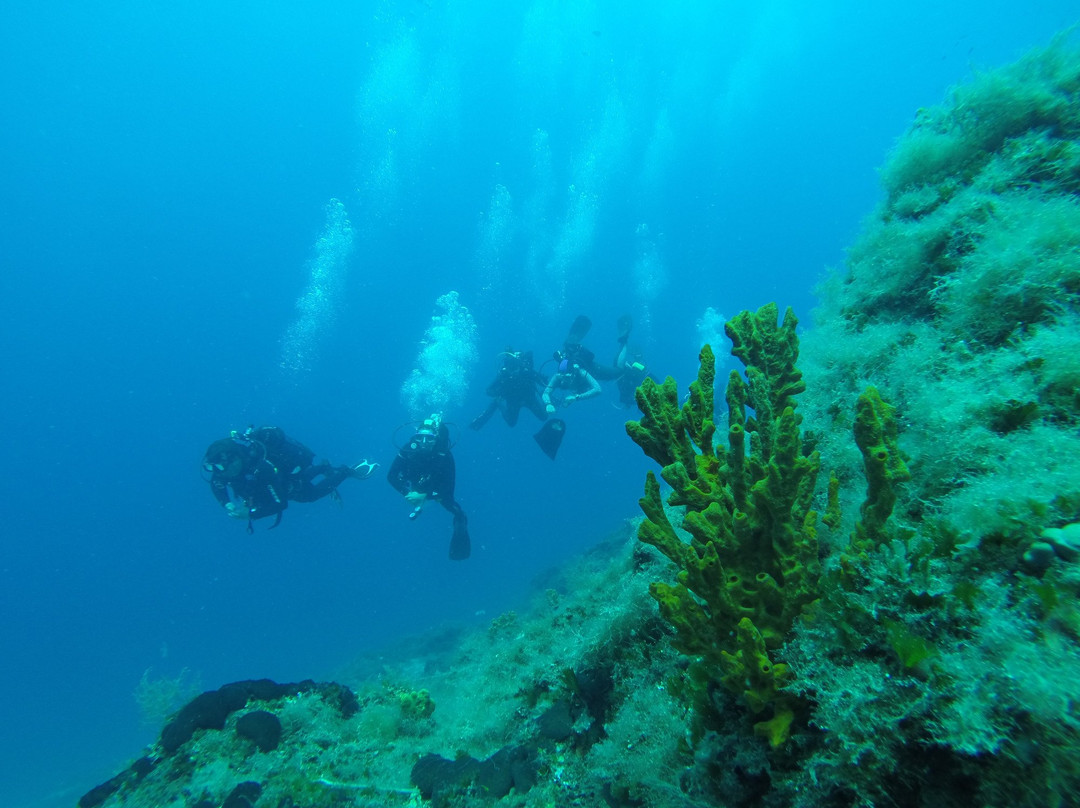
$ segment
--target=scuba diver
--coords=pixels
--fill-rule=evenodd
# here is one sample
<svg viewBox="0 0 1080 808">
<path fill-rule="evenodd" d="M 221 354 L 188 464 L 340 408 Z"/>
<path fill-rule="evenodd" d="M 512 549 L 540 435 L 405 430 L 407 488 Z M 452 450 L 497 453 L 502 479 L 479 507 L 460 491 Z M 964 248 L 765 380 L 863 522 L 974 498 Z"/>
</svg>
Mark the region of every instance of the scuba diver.
<svg viewBox="0 0 1080 808">
<path fill-rule="evenodd" d="M 558 367 L 543 391 L 542 397 L 548 417 L 556 412 L 557 406 L 567 406 L 575 401 L 596 396 L 603 392 L 598 381 L 583 367 L 561 353 L 556 353 Z M 565 434 L 566 424 L 562 419 L 549 417 L 543 426 L 533 437 L 544 453 L 554 461 Z"/>
<path fill-rule="evenodd" d="M 609 366 L 598 364 L 594 353 L 582 344 L 591 327 L 591 321 L 586 315 L 580 315 L 574 320 L 560 351 L 556 351 L 554 357 L 557 362 L 567 359 L 583 368 L 594 378 L 600 380 L 610 380 L 618 378 L 623 372 L 623 368 L 618 362 L 618 353 L 615 365 Z M 619 318 L 617 326 L 618 334 L 619 354 L 624 350 L 632 327 L 632 320 L 627 314 Z"/>
<path fill-rule="evenodd" d="M 616 380 L 619 402 L 615 406 L 620 409 L 632 408 L 636 404 L 635 393 L 638 386 L 650 375 L 645 365 L 643 350 L 638 346 L 630 346 L 628 342 L 632 326 L 632 321 L 629 315 L 623 315 L 618 322 L 618 337 L 619 347 L 613 363 L 620 373 Z"/>
<path fill-rule="evenodd" d="M 541 397 L 548 415 L 554 414 L 556 410 L 554 395 L 561 391 L 561 406 L 567 406 L 575 401 L 596 396 L 603 392 L 599 382 L 581 365 L 564 354 L 557 354 L 559 361 L 558 368 L 547 384 Z"/>
<path fill-rule="evenodd" d="M 469 424 L 474 431 L 482 428 L 496 411 L 500 411 L 505 422 L 511 427 L 516 425 L 522 406 L 526 407 L 541 421 L 546 420 L 547 414 L 538 394 L 538 387 L 547 381 L 534 367 L 532 351 L 514 352 L 508 350 L 499 354 L 502 361 L 496 377 L 487 388 L 486 393 L 492 399 L 487 408 Z"/>
<path fill-rule="evenodd" d="M 552 397 L 561 394 L 561 405 L 566 406 L 575 401 L 599 395 L 602 391 L 598 379 L 610 380 L 622 378 L 625 370 L 627 343 L 632 325 L 631 319 L 627 314 L 618 319 L 618 348 L 614 365 L 606 366 L 597 363 L 594 353 L 582 344 L 591 327 L 591 321 L 586 315 L 579 315 L 573 322 L 561 349 L 554 353 L 553 358 L 557 364 L 557 369 L 546 385 L 542 397 L 548 416 L 554 415 L 558 405 Z M 550 417 L 533 437 L 544 453 L 554 461 L 566 431 L 565 421 Z"/>
<path fill-rule="evenodd" d="M 466 515 L 454 498 L 455 476 L 455 463 L 451 451 L 449 429 L 443 422 L 440 414 L 436 413 L 425 419 L 407 443 L 401 447 L 388 472 L 388 481 L 413 507 L 408 518 L 415 520 L 429 500 L 436 500 L 453 515 L 453 530 L 449 550 L 450 560 L 463 560 L 470 557 L 471 547 Z"/>
<path fill-rule="evenodd" d="M 234 431 L 230 437 L 215 441 L 207 449 L 202 462 L 204 470 L 210 473 L 209 481 L 212 494 L 232 518 L 247 519 L 249 533 L 253 533 L 253 521 L 275 515 L 271 529 L 279 524 L 289 501 L 312 502 L 328 495 L 339 497 L 336 489 L 346 478 L 367 479 L 379 465 L 365 460 L 354 466 L 333 466 L 326 462 L 313 465 L 314 452 L 288 435 L 279 427 L 250 427 L 242 434 Z"/>
<path fill-rule="evenodd" d="M 621 379 L 631 367 L 638 367 L 629 360 L 628 340 L 632 327 L 632 318 L 628 315 L 621 316 L 617 323 L 617 339 L 618 347 L 613 364 L 609 366 L 597 364 L 594 353 L 581 343 L 591 327 L 591 321 L 585 315 L 579 315 L 574 321 L 561 350 L 554 353 L 553 358 L 558 363 L 557 370 L 548 382 L 542 396 L 548 415 L 554 414 L 556 407 L 551 395 L 557 390 L 565 391 L 561 403 L 564 407 L 575 401 L 599 395 L 602 391 L 598 379 Z"/>
</svg>

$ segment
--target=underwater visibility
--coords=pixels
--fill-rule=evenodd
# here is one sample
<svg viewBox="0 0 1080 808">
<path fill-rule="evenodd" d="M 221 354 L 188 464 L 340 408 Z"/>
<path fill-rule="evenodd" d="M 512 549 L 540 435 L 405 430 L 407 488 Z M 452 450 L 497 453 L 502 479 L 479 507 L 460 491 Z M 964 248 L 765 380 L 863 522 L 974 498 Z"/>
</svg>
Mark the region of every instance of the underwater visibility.
<svg viewBox="0 0 1080 808">
<path fill-rule="evenodd" d="M 120 806 L 885 806 L 1066 806 L 1080 802 L 1080 53 L 1062 39 L 955 87 L 943 103 L 921 109 L 881 170 L 885 199 L 865 221 L 844 265 L 822 282 L 811 328 L 772 302 L 721 322 L 711 308 L 700 327 L 714 335 L 700 352 L 697 379 L 641 379 L 626 435 L 653 461 L 643 483 L 640 517 L 550 578 L 527 609 L 502 613 L 478 628 L 419 636 L 377 659 L 360 657 L 338 682 L 241 680 L 206 691 L 166 718 L 158 740 L 127 768 L 81 797 L 80 808 Z M 458 366 L 475 362 L 474 323 L 452 293 L 442 297 L 403 397 L 414 416 L 460 399 Z M 499 373 L 529 373 L 524 395 L 535 398 L 542 380 L 520 353 L 506 353 Z M 302 315 L 286 343 L 287 365 L 303 358 L 311 331 Z M 326 238 L 345 249 L 347 225 L 333 210 Z M 725 378 L 717 359 L 726 352 L 739 363 Z M 336 261 L 329 247 L 316 260 L 320 275 Z"/>
<path fill-rule="evenodd" d="M 0 341 L 5 346 L 3 551 L 0 555 L 0 808 L 1069 808 L 1080 805 L 1080 28 L 1075 6 L 1062 0 L 911 0 L 903 4 L 581 0 L 150 4 L 129 0 L 89 6 L 43 0 L 7 9 L 0 31 L 3 181 L 0 185 Z"/>
</svg>

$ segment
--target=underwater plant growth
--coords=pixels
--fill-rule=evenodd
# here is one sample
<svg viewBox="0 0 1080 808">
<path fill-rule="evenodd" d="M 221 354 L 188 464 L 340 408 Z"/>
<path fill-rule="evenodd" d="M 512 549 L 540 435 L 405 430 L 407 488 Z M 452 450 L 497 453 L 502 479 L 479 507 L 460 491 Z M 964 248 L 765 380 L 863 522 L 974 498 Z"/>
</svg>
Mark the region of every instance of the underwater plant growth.
<svg viewBox="0 0 1080 808">
<path fill-rule="evenodd" d="M 662 471 L 648 476 L 641 517 L 548 581 L 526 607 L 501 615 L 479 630 L 444 630 L 354 664 L 334 684 L 241 682 L 200 695 L 173 717 L 157 742 L 125 771 L 83 797 L 80 806 L 514 806 L 786 806 L 839 808 L 885 805 L 1067 806 L 1080 795 L 1080 387 L 1080 55 L 1063 40 L 954 90 L 945 104 L 921 111 L 881 171 L 886 195 L 842 267 L 823 283 L 814 327 L 801 332 L 772 305 L 733 317 L 725 330 L 747 372 L 727 379 L 727 420 L 714 407 L 715 359 L 708 346 L 685 404 L 673 379 L 638 389 L 642 418 L 627 429 Z"/>
</svg>

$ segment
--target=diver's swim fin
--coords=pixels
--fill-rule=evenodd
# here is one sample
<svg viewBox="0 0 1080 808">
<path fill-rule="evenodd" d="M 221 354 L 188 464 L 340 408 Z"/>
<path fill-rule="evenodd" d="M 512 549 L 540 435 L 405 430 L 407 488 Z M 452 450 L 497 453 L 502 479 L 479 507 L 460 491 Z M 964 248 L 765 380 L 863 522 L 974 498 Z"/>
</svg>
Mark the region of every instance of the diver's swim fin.
<svg viewBox="0 0 1080 808">
<path fill-rule="evenodd" d="M 467 518 L 459 506 L 453 517 L 453 531 L 449 551 L 449 560 L 463 560 L 468 559 L 471 553 L 471 544 L 467 526 Z"/>
<path fill-rule="evenodd" d="M 633 323 L 632 318 L 629 314 L 624 314 L 618 318 L 617 325 L 617 342 L 621 345 L 625 345 L 631 332 Z"/>
<path fill-rule="evenodd" d="M 554 461 L 565 434 L 565 421 L 556 418 L 546 421 L 540 429 L 533 435 L 534 439 L 546 455 Z"/>
<path fill-rule="evenodd" d="M 580 345 L 584 340 L 591 328 L 591 321 L 586 315 L 579 315 L 573 322 L 564 342 L 569 345 Z"/>
</svg>

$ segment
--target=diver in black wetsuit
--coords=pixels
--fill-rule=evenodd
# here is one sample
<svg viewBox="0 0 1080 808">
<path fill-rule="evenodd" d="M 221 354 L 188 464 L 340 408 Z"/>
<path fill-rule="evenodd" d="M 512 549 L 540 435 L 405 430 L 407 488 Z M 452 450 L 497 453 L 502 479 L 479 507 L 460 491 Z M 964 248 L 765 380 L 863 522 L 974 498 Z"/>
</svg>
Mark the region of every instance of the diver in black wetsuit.
<svg viewBox="0 0 1080 808">
<path fill-rule="evenodd" d="M 555 351 L 554 360 L 561 363 L 564 359 L 582 368 L 594 378 L 601 381 L 612 380 L 622 375 L 624 369 L 617 361 L 624 351 L 632 326 L 632 320 L 627 314 L 620 317 L 617 324 L 617 338 L 619 346 L 615 364 L 610 367 L 597 363 L 594 352 L 583 345 L 583 341 L 591 328 L 591 321 L 586 315 L 580 315 L 574 320 L 560 351 Z"/>
<path fill-rule="evenodd" d="M 414 506 L 408 517 L 415 520 L 428 500 L 436 500 L 453 515 L 453 531 L 449 549 L 449 559 L 464 560 L 470 556 L 471 548 L 466 515 L 454 498 L 455 478 L 455 463 L 451 451 L 448 427 L 443 423 L 440 414 L 434 414 L 426 419 L 411 438 L 399 451 L 388 473 L 388 482 Z"/>
<path fill-rule="evenodd" d="M 209 480 L 212 494 L 231 517 L 248 520 L 248 533 L 253 532 L 253 521 L 274 515 L 272 528 L 278 525 L 289 501 L 312 502 L 328 495 L 336 495 L 336 489 L 346 478 L 367 479 L 379 465 L 365 460 L 355 466 L 334 466 L 327 463 L 313 464 L 314 452 L 289 436 L 280 427 L 249 427 L 243 434 L 235 433 L 210 445 L 203 458 L 203 469 L 211 474 Z"/>
<path fill-rule="evenodd" d="M 534 367 L 532 351 L 514 352 L 507 350 L 499 355 L 502 361 L 496 376 L 485 392 L 492 399 L 487 408 L 469 424 L 474 431 L 482 428 L 496 411 L 500 411 L 505 422 L 512 427 L 516 425 L 522 406 L 526 407 L 541 421 L 546 420 L 547 414 L 538 394 L 538 388 L 546 383 L 545 379 Z"/>
</svg>

